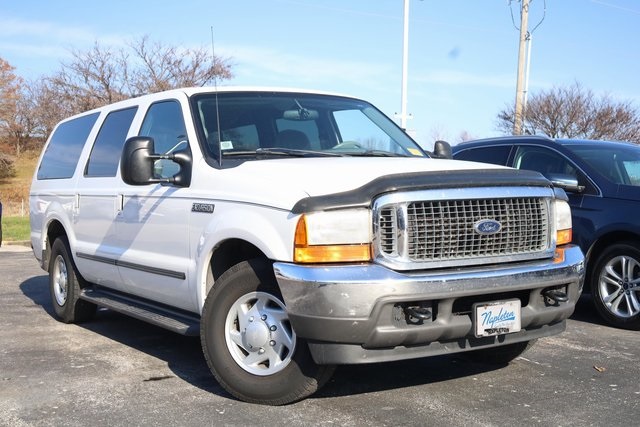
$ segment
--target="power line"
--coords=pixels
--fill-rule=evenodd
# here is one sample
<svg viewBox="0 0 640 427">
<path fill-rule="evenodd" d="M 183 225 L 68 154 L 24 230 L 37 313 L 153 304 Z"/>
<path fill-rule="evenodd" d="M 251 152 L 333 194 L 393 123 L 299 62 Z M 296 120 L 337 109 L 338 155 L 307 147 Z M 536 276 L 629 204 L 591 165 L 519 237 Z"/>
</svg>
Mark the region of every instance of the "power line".
<svg viewBox="0 0 640 427">
<path fill-rule="evenodd" d="M 512 3 L 518 3 L 522 1 L 523 0 L 509 0 L 509 6 L 511 17 L 512 23 L 514 27 L 517 31 L 520 31 L 520 27 L 517 26 L 514 17 Z M 543 0 L 543 13 L 542 17 L 538 23 L 536 24 L 532 30 L 527 33 L 532 34 L 542 23 L 545 20 L 546 16 L 546 0 Z M 534 0 L 529 0 L 528 4 L 532 4 Z M 596 0 L 591 0 L 594 1 Z"/>
</svg>

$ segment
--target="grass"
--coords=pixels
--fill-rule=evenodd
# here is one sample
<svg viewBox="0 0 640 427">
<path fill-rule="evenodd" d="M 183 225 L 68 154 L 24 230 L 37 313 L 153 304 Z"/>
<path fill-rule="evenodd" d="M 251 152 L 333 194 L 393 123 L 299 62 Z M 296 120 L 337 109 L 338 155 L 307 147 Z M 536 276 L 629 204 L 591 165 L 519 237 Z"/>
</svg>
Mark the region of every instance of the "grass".
<svg viewBox="0 0 640 427">
<path fill-rule="evenodd" d="M 0 202 L 2 202 L 2 238 L 3 242 L 16 241 L 26 241 L 30 240 L 29 210 L 29 189 L 31 181 L 36 165 L 39 153 L 33 151 L 29 151 L 16 158 L 14 165 L 16 172 L 16 176 L 11 178 L 4 179 L 0 179 Z"/>
<path fill-rule="evenodd" d="M 32 178 L 38 159 L 39 151 L 25 151 L 15 159 L 14 167 L 16 172 L 16 176 L 8 179 L 0 179 L 0 200 L 3 206 L 2 220 L 2 238 L 3 242 L 30 241 L 29 206 L 28 207 L 29 196 L 29 190 Z M 26 210 L 26 216 L 21 216 L 22 210 Z M 0 146 L 0 149 L 6 149 L 6 146 Z"/>
<path fill-rule="evenodd" d="M 3 242 L 14 241 L 26 241 L 30 240 L 30 226 L 28 217 L 8 217 L 2 216 L 2 238 Z"/>
</svg>

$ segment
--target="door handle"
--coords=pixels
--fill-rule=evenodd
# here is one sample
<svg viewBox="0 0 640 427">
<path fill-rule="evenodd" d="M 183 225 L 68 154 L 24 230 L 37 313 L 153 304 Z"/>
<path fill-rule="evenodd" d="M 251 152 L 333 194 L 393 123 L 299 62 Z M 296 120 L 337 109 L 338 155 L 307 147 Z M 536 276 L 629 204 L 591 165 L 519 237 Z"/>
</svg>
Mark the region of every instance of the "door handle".
<svg viewBox="0 0 640 427">
<path fill-rule="evenodd" d="M 124 195 L 122 194 L 118 194 L 116 197 L 116 211 L 118 214 L 122 213 L 124 206 Z"/>
</svg>

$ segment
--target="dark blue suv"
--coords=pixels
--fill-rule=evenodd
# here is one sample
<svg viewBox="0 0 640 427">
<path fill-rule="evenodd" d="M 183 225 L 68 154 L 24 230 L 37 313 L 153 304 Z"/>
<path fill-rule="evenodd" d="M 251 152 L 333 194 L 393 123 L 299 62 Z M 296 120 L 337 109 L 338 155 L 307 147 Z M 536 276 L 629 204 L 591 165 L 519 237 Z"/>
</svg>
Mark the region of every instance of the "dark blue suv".
<svg viewBox="0 0 640 427">
<path fill-rule="evenodd" d="M 640 330 L 640 145 L 620 142 L 552 139 L 536 136 L 504 137 L 465 142 L 453 147 L 454 159 L 482 162 L 538 171 L 567 192 L 572 210 L 573 239 L 582 249 L 585 255 L 587 271 L 585 289 L 591 292 L 595 306 L 601 316 L 612 325 L 628 329 Z"/>
</svg>

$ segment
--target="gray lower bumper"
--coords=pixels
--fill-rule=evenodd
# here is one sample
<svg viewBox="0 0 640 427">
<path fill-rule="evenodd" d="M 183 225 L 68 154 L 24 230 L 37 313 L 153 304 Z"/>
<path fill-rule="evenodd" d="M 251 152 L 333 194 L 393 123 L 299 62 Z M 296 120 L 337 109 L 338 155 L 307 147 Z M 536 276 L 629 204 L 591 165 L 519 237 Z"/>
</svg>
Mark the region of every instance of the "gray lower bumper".
<svg viewBox="0 0 640 427">
<path fill-rule="evenodd" d="M 315 362 L 325 364 L 367 363 L 457 352 L 523 341 L 555 334 L 564 330 L 566 320 L 572 313 L 581 292 L 584 275 L 584 256 L 577 246 L 568 246 L 564 252 L 564 259 L 560 262 L 545 260 L 522 263 L 415 273 L 397 272 L 375 264 L 328 266 L 306 266 L 276 262 L 274 269 L 293 327 L 298 335 L 308 340 Z M 471 307 L 475 303 L 509 299 L 521 299 L 522 330 L 516 333 L 494 337 L 478 338 L 474 336 Z M 429 307 L 434 316 L 426 320 L 408 319 L 402 311 L 406 306 L 418 306 Z M 542 294 L 548 288 L 559 289 L 570 297 L 566 302 L 551 301 Z"/>
</svg>

